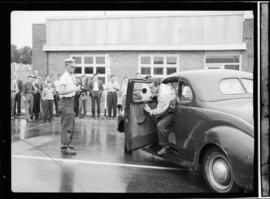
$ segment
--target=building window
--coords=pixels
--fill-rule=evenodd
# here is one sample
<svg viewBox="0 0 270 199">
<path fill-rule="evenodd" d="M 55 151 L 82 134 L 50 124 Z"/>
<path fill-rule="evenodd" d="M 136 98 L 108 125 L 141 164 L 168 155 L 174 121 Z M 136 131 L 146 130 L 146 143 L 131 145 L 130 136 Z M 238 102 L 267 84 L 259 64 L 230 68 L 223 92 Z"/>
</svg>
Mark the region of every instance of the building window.
<svg viewBox="0 0 270 199">
<path fill-rule="evenodd" d="M 105 74 L 105 67 L 96 67 L 96 73 L 101 74 Z"/>
<path fill-rule="evenodd" d="M 81 74 L 82 72 L 82 67 L 75 67 L 74 73 L 77 74 Z"/>
<path fill-rule="evenodd" d="M 93 64 L 93 57 L 84 57 L 84 63 L 87 64 Z"/>
<path fill-rule="evenodd" d="M 85 67 L 84 70 L 85 70 L 84 73 L 87 74 L 93 74 L 94 73 L 93 70 L 94 72 L 93 67 Z"/>
<path fill-rule="evenodd" d="M 241 68 L 240 55 L 207 55 L 205 58 L 205 69 L 220 69 L 237 70 L 241 70 Z"/>
<path fill-rule="evenodd" d="M 85 54 L 77 55 L 78 54 L 70 56 L 74 59 L 75 59 L 75 63 L 76 65 L 74 73 L 77 76 L 84 75 L 88 76 L 92 76 L 93 74 L 98 73 L 99 75 L 99 79 L 102 80 L 103 83 L 105 83 L 106 71 L 107 64 L 106 63 L 106 56 L 104 55 L 90 55 Z"/>
<path fill-rule="evenodd" d="M 153 54 L 145 54 L 147 55 L 142 54 L 144 55 L 139 55 L 139 65 L 138 72 L 145 76 L 149 75 L 153 77 L 164 77 L 173 73 L 178 72 L 179 63 L 179 59 L 178 55 L 166 54 L 157 54 L 151 55 Z"/>
<path fill-rule="evenodd" d="M 104 56 L 102 57 L 96 57 L 96 64 L 105 64 L 105 57 Z"/>
</svg>

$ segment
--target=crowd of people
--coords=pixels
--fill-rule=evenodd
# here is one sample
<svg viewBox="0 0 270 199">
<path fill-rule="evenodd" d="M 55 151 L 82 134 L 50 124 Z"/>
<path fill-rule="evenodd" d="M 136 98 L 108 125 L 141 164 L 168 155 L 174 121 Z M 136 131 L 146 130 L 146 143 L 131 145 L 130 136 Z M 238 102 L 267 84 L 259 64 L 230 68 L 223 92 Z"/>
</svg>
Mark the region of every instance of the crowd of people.
<svg viewBox="0 0 270 199">
<path fill-rule="evenodd" d="M 11 120 L 21 115 L 21 100 L 24 104 L 25 112 L 27 123 L 34 120 L 44 122 L 52 122 L 54 116 L 59 118 L 59 109 L 58 111 L 60 97 L 59 92 L 59 85 L 62 74 L 57 75 L 56 79 L 54 79 L 54 74 L 46 74 L 43 79 L 39 74 L 38 70 L 34 70 L 32 75 L 28 76 L 25 82 L 24 82 L 18 78 L 16 73 L 14 73 L 11 79 Z M 94 119 L 99 119 L 101 115 L 101 104 L 102 98 L 106 97 L 107 108 L 103 115 L 110 119 L 116 118 L 117 115 L 124 110 L 125 99 L 127 87 L 128 77 L 126 74 L 121 87 L 117 79 L 114 75 L 111 75 L 106 85 L 98 78 L 98 74 L 94 74 L 91 76 L 82 75 L 76 77 L 76 85 L 81 89 L 75 93 L 74 106 L 75 117 L 82 118 L 88 117 L 87 110 L 91 110 L 91 117 Z M 55 110 L 55 114 L 53 114 L 53 110 Z M 105 90 L 107 94 L 104 94 Z M 88 99 L 89 103 L 86 103 Z"/>
</svg>

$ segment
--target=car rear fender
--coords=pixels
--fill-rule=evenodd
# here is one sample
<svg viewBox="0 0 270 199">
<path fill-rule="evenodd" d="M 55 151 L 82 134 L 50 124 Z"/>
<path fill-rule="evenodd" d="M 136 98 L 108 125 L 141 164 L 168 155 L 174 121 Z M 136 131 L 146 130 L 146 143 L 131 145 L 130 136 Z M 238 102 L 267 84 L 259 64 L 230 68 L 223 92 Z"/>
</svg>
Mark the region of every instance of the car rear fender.
<svg viewBox="0 0 270 199">
<path fill-rule="evenodd" d="M 245 187 L 251 189 L 253 188 L 253 175 L 254 169 L 253 171 L 254 159 L 254 138 L 248 135 L 240 130 L 233 127 L 227 126 L 217 126 L 207 130 L 201 137 L 197 146 L 198 150 L 195 152 L 194 165 L 197 169 L 202 160 L 203 153 L 210 147 L 216 146 L 222 150 L 228 158 L 230 163 L 232 167 L 234 181 L 242 187 Z"/>
</svg>

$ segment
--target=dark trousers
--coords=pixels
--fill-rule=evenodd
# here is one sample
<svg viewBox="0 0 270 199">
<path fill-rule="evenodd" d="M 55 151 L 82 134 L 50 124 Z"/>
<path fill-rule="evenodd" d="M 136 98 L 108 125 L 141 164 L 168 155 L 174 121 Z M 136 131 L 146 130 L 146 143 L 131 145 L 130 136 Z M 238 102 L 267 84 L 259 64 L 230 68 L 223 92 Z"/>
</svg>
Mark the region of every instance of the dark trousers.
<svg viewBox="0 0 270 199">
<path fill-rule="evenodd" d="M 40 115 L 41 119 L 45 119 L 45 115 L 46 105 L 45 100 L 41 98 L 40 101 L 40 106 L 41 110 L 40 111 Z"/>
<path fill-rule="evenodd" d="M 157 128 L 158 132 L 159 144 L 163 146 L 168 145 L 169 145 L 169 142 L 168 137 L 170 132 L 171 132 L 173 126 L 174 114 L 172 113 L 170 113 L 168 114 L 162 118 L 158 119 Z"/>
<path fill-rule="evenodd" d="M 33 94 L 34 101 L 33 108 L 33 113 L 35 117 L 36 120 L 38 120 L 40 109 L 40 93 L 35 93 L 37 94 Z"/>
<path fill-rule="evenodd" d="M 61 143 L 63 147 L 70 145 L 71 143 L 74 131 L 75 124 L 74 105 L 74 97 L 69 97 L 67 98 L 61 98 L 59 102 L 59 112 L 61 112 Z"/>
<path fill-rule="evenodd" d="M 79 108 L 79 95 L 76 94 L 74 98 L 74 110 L 76 117 L 78 116 Z"/>
<path fill-rule="evenodd" d="M 116 117 L 117 101 L 117 93 L 115 92 L 109 92 L 107 96 L 107 104 L 108 112 L 108 116 L 111 117 L 111 113 L 113 109 L 113 117 Z"/>
<path fill-rule="evenodd" d="M 97 105 L 97 117 L 101 116 L 100 115 L 100 106 L 101 96 L 99 92 L 100 91 L 94 91 L 93 90 L 91 99 L 92 113 L 92 117 L 95 117 L 95 105 Z"/>
<path fill-rule="evenodd" d="M 17 93 L 15 96 L 14 112 L 15 115 L 16 113 L 16 107 L 17 109 L 17 114 L 21 114 L 21 94 Z"/>
<path fill-rule="evenodd" d="M 58 94 L 54 95 L 54 100 L 56 115 L 60 114 L 58 112 L 58 103 L 60 99 Z"/>
<path fill-rule="evenodd" d="M 51 121 L 53 116 L 53 101 L 55 100 L 45 100 L 45 111 L 44 120 L 46 120 L 46 119 Z"/>
<path fill-rule="evenodd" d="M 83 99 L 79 98 L 79 114 L 80 118 L 81 116 L 85 117 L 87 114 L 86 103 L 86 99 Z M 83 111 L 83 115 L 82 113 Z"/>
</svg>

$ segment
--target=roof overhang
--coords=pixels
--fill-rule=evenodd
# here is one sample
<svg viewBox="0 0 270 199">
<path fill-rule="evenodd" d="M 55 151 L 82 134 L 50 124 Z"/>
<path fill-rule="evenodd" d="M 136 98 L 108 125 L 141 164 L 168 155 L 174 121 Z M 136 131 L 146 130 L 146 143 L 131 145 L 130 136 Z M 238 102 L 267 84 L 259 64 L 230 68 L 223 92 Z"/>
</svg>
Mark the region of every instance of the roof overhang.
<svg viewBox="0 0 270 199">
<path fill-rule="evenodd" d="M 50 46 L 44 45 L 43 47 L 43 51 L 209 51 L 218 50 L 222 51 L 227 50 L 245 50 L 246 48 L 246 43 L 241 43 L 243 44 L 232 44 L 210 45 L 101 45 L 85 46 L 81 45 L 73 46 Z"/>
</svg>

